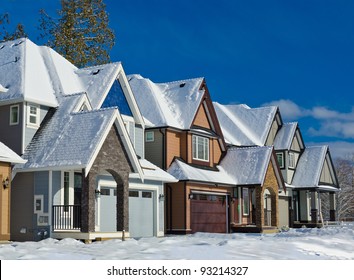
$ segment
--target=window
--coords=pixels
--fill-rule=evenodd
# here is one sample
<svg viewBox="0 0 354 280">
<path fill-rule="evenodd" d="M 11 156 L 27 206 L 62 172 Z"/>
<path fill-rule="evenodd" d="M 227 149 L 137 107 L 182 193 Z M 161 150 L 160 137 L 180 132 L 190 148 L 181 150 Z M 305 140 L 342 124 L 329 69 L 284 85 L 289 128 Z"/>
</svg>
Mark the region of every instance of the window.
<svg viewBox="0 0 354 280">
<path fill-rule="evenodd" d="M 154 140 L 154 131 L 147 131 L 146 134 L 146 140 L 145 138 L 146 142 L 153 142 Z"/>
<path fill-rule="evenodd" d="M 35 195 L 34 198 L 34 213 L 43 213 L 43 195 Z"/>
<path fill-rule="evenodd" d="M 283 153 L 278 153 L 276 154 L 278 162 L 280 168 L 284 168 L 284 157 Z"/>
<path fill-rule="evenodd" d="M 290 152 L 289 153 L 289 168 L 295 168 L 295 157 L 294 153 Z"/>
<path fill-rule="evenodd" d="M 142 197 L 145 198 L 152 198 L 152 193 L 150 192 L 144 192 L 143 190 L 142 195 Z"/>
<path fill-rule="evenodd" d="M 39 126 L 39 107 L 37 105 L 31 104 L 27 106 L 27 123 L 28 125 Z"/>
<path fill-rule="evenodd" d="M 243 201 L 243 215 L 249 215 L 249 207 L 250 201 L 249 196 L 249 192 L 248 188 L 244 188 L 242 189 Z"/>
<path fill-rule="evenodd" d="M 10 107 L 10 125 L 17 125 L 19 122 L 19 105 L 14 105 Z"/>
<path fill-rule="evenodd" d="M 129 191 L 129 197 L 139 197 L 139 191 Z"/>
<path fill-rule="evenodd" d="M 192 141 L 193 151 L 193 159 L 205 161 L 209 161 L 209 139 L 204 137 L 193 135 Z"/>
</svg>

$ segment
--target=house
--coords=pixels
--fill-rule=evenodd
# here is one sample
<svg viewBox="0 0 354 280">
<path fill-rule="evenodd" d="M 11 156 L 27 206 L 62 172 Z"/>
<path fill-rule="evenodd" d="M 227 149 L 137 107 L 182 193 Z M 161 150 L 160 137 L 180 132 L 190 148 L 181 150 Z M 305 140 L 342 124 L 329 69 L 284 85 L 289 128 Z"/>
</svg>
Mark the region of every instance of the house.
<svg viewBox="0 0 354 280">
<path fill-rule="evenodd" d="M 214 104 L 224 135 L 227 135 L 227 144 L 230 146 L 246 147 L 253 146 L 273 146 L 277 157 L 278 164 L 286 185 L 286 192 L 282 191 L 279 194 L 279 208 L 280 216 L 279 218 L 280 226 L 319 226 L 322 219 L 320 216 L 321 212 L 320 206 L 321 202 L 320 197 L 320 193 L 326 192 L 330 194 L 331 214 L 331 220 L 335 220 L 334 195 L 339 189 L 339 187 L 329 150 L 327 146 L 316 147 L 306 147 L 301 134 L 300 129 L 297 122 L 287 123 L 283 123 L 278 107 L 273 106 L 256 108 L 251 108 L 246 105 L 224 105 L 214 102 Z"/>
<path fill-rule="evenodd" d="M 283 189 L 284 185 L 280 172 L 277 168 L 276 159 L 273 149 L 267 148 L 237 149 L 228 151 L 219 123 L 205 80 L 201 78 L 191 79 L 166 83 L 155 83 L 139 75 L 130 75 L 128 79 L 142 114 L 147 124 L 145 135 L 146 158 L 165 170 L 180 181 L 166 184 L 165 194 L 166 210 L 165 214 L 166 222 L 166 232 L 171 233 L 215 232 L 246 231 L 261 232 L 265 231 L 267 226 L 276 228 L 278 224 L 278 217 L 277 198 L 279 189 Z M 265 214 L 263 199 L 266 194 L 269 198 L 269 215 Z M 262 163 L 255 165 L 255 161 Z"/>
<path fill-rule="evenodd" d="M 10 208 L 11 188 L 12 182 L 12 168 L 14 164 L 27 162 L 20 157 L 20 156 L 15 153 L 9 148 L 7 146 L 0 142 L 0 195 L 0 241 L 6 240 L 10 240 L 10 221 L 11 217 Z"/>
<path fill-rule="evenodd" d="M 143 140 L 145 125 L 133 96 L 122 66 L 119 62 L 79 69 L 50 48 L 36 45 L 28 39 L 19 39 L 14 41 L 3 43 L 0 49 L 0 61 L 4 62 L 0 68 L 0 83 L 5 87 L 0 97 L 0 114 L 6 121 L 0 123 L 3 130 L 8 131 L 7 135 L 1 135 L 1 139 L 28 161 L 24 164 L 16 166 L 14 170 L 15 175 L 13 183 L 12 206 L 11 238 L 15 240 L 37 240 L 47 237 L 60 238 L 69 237 L 86 240 L 150 236 L 160 236 L 164 234 L 163 197 L 163 183 L 177 180 L 144 158 L 144 144 Z"/>
</svg>

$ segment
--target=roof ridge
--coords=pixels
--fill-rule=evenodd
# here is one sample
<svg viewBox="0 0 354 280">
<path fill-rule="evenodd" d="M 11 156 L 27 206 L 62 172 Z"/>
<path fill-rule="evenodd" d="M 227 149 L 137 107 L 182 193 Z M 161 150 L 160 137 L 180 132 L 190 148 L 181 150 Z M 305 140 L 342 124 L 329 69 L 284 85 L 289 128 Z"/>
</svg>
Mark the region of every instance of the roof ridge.
<svg viewBox="0 0 354 280">
<path fill-rule="evenodd" d="M 88 70 L 93 69 L 99 67 L 101 67 L 107 65 L 122 64 L 122 62 L 120 61 L 116 61 L 118 62 L 112 62 L 101 64 L 89 66 L 87 67 L 79 68 L 75 71 L 85 70 Z"/>
<path fill-rule="evenodd" d="M 155 83 L 156 84 L 169 84 L 178 83 L 190 81 L 194 80 L 203 79 L 205 78 L 203 77 L 198 77 L 194 78 L 191 78 L 179 80 L 167 82 L 163 82 Z"/>
<path fill-rule="evenodd" d="M 119 113 L 119 108 L 116 106 L 111 106 L 113 107 L 108 107 L 96 109 L 83 111 L 69 113 L 72 115 L 77 115 L 93 113 L 101 112 L 106 111 L 111 111 L 118 110 Z"/>
</svg>

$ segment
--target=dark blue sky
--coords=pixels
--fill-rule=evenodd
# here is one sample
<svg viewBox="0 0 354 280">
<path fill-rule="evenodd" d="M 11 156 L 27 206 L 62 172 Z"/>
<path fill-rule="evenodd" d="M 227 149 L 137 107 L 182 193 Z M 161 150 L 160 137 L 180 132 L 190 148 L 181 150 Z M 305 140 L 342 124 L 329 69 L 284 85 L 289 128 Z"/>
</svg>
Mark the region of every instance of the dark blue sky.
<svg viewBox="0 0 354 280">
<path fill-rule="evenodd" d="M 163 82 L 205 76 L 213 100 L 224 104 L 235 103 L 244 103 L 252 107 L 273 104 L 280 106 L 282 116 L 285 121 L 298 121 L 306 144 L 329 143 L 333 156 L 354 153 L 354 1 L 299 0 L 295 1 L 233 0 L 203 0 L 154 1 L 105 0 L 110 20 L 110 25 L 116 35 L 116 44 L 111 54 L 112 61 L 122 61 L 127 74 L 139 73 L 155 82 Z M 43 8 L 54 17 L 56 9 L 60 8 L 60 0 L 1 0 L 1 12 L 9 12 L 13 23 L 22 22 L 31 40 L 37 43 L 38 9 Z"/>
</svg>

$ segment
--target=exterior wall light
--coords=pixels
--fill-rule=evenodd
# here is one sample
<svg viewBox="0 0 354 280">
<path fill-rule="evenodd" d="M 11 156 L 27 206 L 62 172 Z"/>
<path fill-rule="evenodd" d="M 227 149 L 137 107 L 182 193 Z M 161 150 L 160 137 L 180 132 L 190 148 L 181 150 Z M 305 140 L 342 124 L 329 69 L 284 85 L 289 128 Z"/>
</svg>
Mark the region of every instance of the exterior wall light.
<svg viewBox="0 0 354 280">
<path fill-rule="evenodd" d="M 9 182 L 10 184 L 9 179 L 10 178 L 5 178 L 7 179 L 4 179 L 2 183 L 3 183 L 3 187 L 4 189 L 9 187 Z"/>
</svg>

